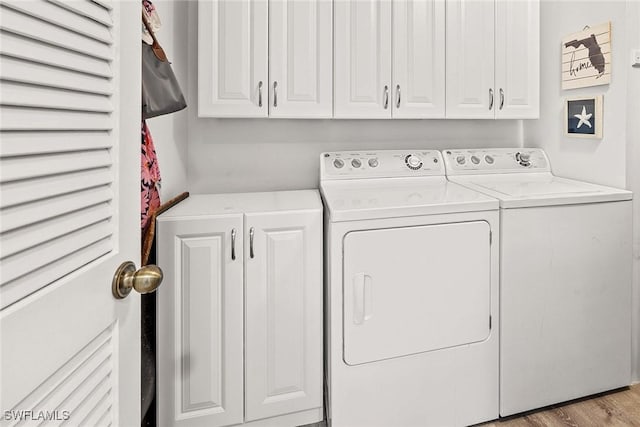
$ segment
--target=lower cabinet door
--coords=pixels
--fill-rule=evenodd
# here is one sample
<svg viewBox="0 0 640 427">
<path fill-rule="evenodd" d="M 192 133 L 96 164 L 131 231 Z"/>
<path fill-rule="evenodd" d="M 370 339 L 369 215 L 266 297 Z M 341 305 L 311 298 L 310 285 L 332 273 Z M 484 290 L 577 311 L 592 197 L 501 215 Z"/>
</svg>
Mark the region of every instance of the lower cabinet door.
<svg viewBox="0 0 640 427">
<path fill-rule="evenodd" d="M 311 212 L 245 214 L 245 422 L 315 408 L 322 406 L 322 226 L 321 211 Z"/>
<path fill-rule="evenodd" d="M 242 214 L 203 219 L 158 220 L 158 263 L 164 271 L 165 283 L 159 288 L 157 296 L 157 372 L 158 426 L 202 426 L 217 427 L 243 423 L 243 245 Z"/>
</svg>

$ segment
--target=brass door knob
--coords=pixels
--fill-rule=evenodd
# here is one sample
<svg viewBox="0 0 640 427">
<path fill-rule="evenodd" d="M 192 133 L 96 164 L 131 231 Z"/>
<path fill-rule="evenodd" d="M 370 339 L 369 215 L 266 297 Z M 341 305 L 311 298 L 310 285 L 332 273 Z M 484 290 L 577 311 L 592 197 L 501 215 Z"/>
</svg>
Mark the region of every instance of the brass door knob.
<svg viewBox="0 0 640 427">
<path fill-rule="evenodd" d="M 126 261 L 119 266 L 113 277 L 112 286 L 112 293 L 116 299 L 123 299 L 134 289 L 139 293 L 144 294 L 154 292 L 159 286 L 163 279 L 163 272 L 157 265 L 148 265 L 136 270 L 134 262 Z"/>
</svg>

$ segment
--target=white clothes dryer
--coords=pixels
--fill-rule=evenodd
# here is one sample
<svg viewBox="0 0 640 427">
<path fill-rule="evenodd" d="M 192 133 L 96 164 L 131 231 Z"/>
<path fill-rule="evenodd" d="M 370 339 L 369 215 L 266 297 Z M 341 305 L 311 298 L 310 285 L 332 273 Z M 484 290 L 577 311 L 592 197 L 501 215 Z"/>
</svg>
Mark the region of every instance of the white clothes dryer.
<svg viewBox="0 0 640 427">
<path fill-rule="evenodd" d="M 393 151 L 335 152 L 322 154 L 320 187 L 325 205 L 325 263 L 326 267 L 325 304 L 325 356 L 329 423 L 333 426 L 462 426 L 498 418 L 498 204 L 496 200 L 447 181 L 441 154 L 437 151 Z"/>
<path fill-rule="evenodd" d="M 631 372 L 632 192 L 559 177 L 552 174 L 548 158 L 542 149 L 507 149 L 461 150 L 452 149 L 443 151 L 449 180 L 500 200 L 501 248 L 500 269 L 500 415 L 505 416 L 629 385 Z"/>
</svg>

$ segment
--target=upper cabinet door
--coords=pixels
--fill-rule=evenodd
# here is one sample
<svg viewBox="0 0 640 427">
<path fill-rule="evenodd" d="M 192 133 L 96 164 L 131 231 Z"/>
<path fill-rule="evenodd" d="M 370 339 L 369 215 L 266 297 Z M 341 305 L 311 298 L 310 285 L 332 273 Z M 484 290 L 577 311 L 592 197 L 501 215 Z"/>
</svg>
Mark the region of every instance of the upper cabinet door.
<svg viewBox="0 0 640 427">
<path fill-rule="evenodd" d="M 497 1 L 496 6 L 496 67 L 495 88 L 497 92 L 496 103 L 496 118 L 539 118 L 539 35 L 540 31 L 539 14 L 539 0 L 522 0 L 520 1 Z"/>
<path fill-rule="evenodd" d="M 332 33 L 332 2 L 328 0 L 270 0 L 269 5 L 269 69 L 270 87 L 269 117 L 310 118 L 332 118 Z"/>
<path fill-rule="evenodd" d="M 245 214 L 245 262 L 245 422 L 322 407 L 322 302 L 323 298 L 322 271 L 322 211 L 313 211 Z"/>
<path fill-rule="evenodd" d="M 494 25 L 495 19 L 494 12 L 495 6 L 494 1 L 462 0 L 448 0 L 447 5 L 446 28 L 447 39 L 446 58 L 446 118 L 494 118 L 497 97 L 494 86 Z"/>
<path fill-rule="evenodd" d="M 268 110 L 268 71 L 267 67 L 268 55 L 268 0 L 199 0 L 198 7 L 198 111 L 200 117 L 266 117 Z"/>
<path fill-rule="evenodd" d="M 392 107 L 391 66 L 391 2 L 387 0 L 339 0 L 334 3 L 334 79 L 334 118 L 390 118 Z"/>
<path fill-rule="evenodd" d="M 394 118 L 444 118 L 445 110 L 445 0 L 393 0 L 393 92 L 392 102 Z"/>
</svg>

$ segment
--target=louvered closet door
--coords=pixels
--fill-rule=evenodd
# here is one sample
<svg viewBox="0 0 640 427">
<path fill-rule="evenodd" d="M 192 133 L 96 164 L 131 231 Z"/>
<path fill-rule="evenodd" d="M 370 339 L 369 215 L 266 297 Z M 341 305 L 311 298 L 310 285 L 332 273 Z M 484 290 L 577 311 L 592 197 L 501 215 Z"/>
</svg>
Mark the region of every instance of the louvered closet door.
<svg viewBox="0 0 640 427">
<path fill-rule="evenodd" d="M 139 297 L 135 292 L 125 300 L 115 300 L 111 293 L 111 278 L 118 265 L 125 260 L 139 261 L 140 81 L 140 2 L 96 0 L 9 0 L 0 2 L 0 302 L 1 372 L 0 407 L 7 426 L 28 418 L 67 419 L 71 425 L 139 425 L 140 412 Z"/>
</svg>

